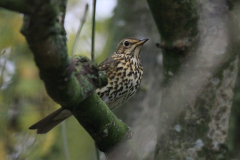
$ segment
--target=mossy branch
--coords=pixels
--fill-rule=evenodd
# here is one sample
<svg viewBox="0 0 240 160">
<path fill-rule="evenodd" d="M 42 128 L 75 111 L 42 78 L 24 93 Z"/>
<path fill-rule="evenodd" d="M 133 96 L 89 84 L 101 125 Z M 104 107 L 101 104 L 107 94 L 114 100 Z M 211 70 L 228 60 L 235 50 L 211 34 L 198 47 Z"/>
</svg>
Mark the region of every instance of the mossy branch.
<svg viewBox="0 0 240 160">
<path fill-rule="evenodd" d="M 21 0 L 17 1 L 18 0 L 1 0 L 0 3 L 0 7 L 10 10 L 15 11 L 26 14 L 28 14 L 33 13 L 31 12 L 37 8 L 33 8 L 37 6 L 35 3 L 38 1 Z"/>
<path fill-rule="evenodd" d="M 135 153 L 129 144 L 129 142 L 121 143 L 130 138 L 132 133 L 128 126 L 118 119 L 98 96 L 95 92 L 96 88 L 103 86 L 107 84 L 107 78 L 104 72 L 99 71 L 95 62 L 91 62 L 88 58 L 76 55 L 72 58 L 68 58 L 66 43 L 66 33 L 63 25 L 65 16 L 66 6 L 67 0 L 56 0 L 58 1 L 48 0 L 41 1 L 35 0 L 25 0 L 21 1 L 15 0 L 2 0 L 0 3 L 0 7 L 24 13 L 24 20 L 21 32 L 25 37 L 34 55 L 34 59 L 39 69 L 40 77 L 44 82 L 47 91 L 51 98 L 63 107 L 71 110 L 75 117 L 91 136 L 95 141 L 96 145 L 101 151 L 105 152 L 107 157 L 112 157 L 108 155 L 113 155 L 122 159 L 129 160 L 138 159 Z M 117 151 L 115 150 L 121 146 L 132 153 L 127 155 L 122 151 Z M 117 159 L 115 158 L 107 158 L 110 159 Z"/>
</svg>

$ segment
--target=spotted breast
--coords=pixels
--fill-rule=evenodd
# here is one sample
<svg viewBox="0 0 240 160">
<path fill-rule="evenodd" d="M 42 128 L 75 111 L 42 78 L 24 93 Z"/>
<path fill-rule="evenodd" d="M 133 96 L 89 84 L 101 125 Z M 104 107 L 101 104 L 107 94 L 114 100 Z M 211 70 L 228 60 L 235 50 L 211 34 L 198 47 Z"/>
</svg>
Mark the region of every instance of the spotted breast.
<svg viewBox="0 0 240 160">
<path fill-rule="evenodd" d="M 111 110 L 120 106 L 130 98 L 134 95 L 140 84 L 142 78 L 143 72 L 143 68 L 140 61 L 140 52 L 142 45 L 149 39 L 143 39 L 141 40 L 133 38 L 126 38 L 121 41 L 118 45 L 115 51 L 112 55 L 99 65 L 99 70 L 105 70 L 108 77 L 108 83 L 105 87 L 99 88 L 96 91 L 97 93 L 108 106 Z M 29 129 L 37 129 L 37 134 L 43 134 L 49 131 L 64 120 L 72 115 L 71 111 L 61 107 L 61 108 L 44 118 L 30 127 Z"/>
<path fill-rule="evenodd" d="M 100 63 L 99 68 L 102 70 L 106 70 L 106 71 L 108 78 L 108 83 L 106 87 L 100 88 L 96 90 L 97 93 L 108 106 L 111 110 L 120 106 L 130 98 L 132 97 L 140 85 L 143 73 L 143 68 L 140 61 L 140 55 L 139 55 L 141 44 L 138 44 L 138 46 L 135 46 L 134 45 L 134 42 L 138 40 L 135 39 L 127 39 L 120 42 L 119 46 L 112 56 L 110 57 L 105 61 L 101 64 Z M 128 46 L 134 46 L 135 47 L 130 48 L 132 47 L 127 48 Z"/>
</svg>

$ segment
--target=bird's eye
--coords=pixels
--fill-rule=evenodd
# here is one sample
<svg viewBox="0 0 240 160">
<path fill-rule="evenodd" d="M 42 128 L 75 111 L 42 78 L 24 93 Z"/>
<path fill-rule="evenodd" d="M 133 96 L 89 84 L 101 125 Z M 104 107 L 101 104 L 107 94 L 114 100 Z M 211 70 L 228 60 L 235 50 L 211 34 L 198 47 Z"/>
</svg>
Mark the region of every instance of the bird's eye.
<svg viewBox="0 0 240 160">
<path fill-rule="evenodd" d="M 130 43 L 127 41 L 125 41 L 124 44 L 125 46 L 129 46 Z"/>
</svg>

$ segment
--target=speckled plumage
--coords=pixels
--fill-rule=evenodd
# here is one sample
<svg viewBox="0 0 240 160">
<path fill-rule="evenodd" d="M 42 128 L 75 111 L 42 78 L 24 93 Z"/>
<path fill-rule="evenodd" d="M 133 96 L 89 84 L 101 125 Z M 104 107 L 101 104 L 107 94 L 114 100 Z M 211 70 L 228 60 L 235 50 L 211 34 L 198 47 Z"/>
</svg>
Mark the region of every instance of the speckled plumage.
<svg viewBox="0 0 240 160">
<path fill-rule="evenodd" d="M 111 110 L 118 107 L 132 97 L 140 85 L 143 73 L 143 68 L 140 61 L 140 56 L 139 54 L 142 44 L 148 40 L 146 39 L 141 41 L 141 40 L 130 38 L 128 38 L 121 41 L 113 55 L 99 65 L 100 70 L 106 70 L 108 78 L 108 83 L 106 87 L 100 88 L 96 90 L 97 93 L 108 106 Z M 129 42 L 129 46 L 125 46 L 124 44 L 127 40 Z M 137 43 L 142 42 L 139 44 Z"/>
<path fill-rule="evenodd" d="M 149 39 L 144 39 L 140 40 L 133 38 L 126 38 L 121 41 L 118 45 L 115 52 L 112 55 L 99 65 L 99 70 L 105 70 L 108 77 L 108 83 L 105 87 L 99 88 L 96 91 L 97 93 L 108 106 L 111 110 L 120 106 L 130 98 L 134 95 L 140 84 L 143 73 L 143 68 L 140 61 L 140 52 L 142 45 Z M 49 131 L 64 120 L 72 115 L 70 111 L 66 109 L 60 108 L 54 112 L 33 125 L 28 129 L 37 129 L 37 134 L 43 134 Z"/>
</svg>

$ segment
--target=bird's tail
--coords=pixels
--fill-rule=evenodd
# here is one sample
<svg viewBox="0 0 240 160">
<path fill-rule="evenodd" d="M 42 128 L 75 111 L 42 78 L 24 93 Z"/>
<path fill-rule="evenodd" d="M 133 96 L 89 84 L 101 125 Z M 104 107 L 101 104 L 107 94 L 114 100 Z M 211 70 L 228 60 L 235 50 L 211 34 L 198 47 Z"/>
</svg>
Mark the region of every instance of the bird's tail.
<svg viewBox="0 0 240 160">
<path fill-rule="evenodd" d="M 72 114 L 69 110 L 61 108 L 60 108 L 38 122 L 29 127 L 29 129 L 37 129 L 37 134 L 44 134 L 48 132 L 57 125 L 72 115 Z"/>
</svg>

